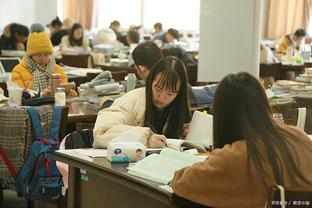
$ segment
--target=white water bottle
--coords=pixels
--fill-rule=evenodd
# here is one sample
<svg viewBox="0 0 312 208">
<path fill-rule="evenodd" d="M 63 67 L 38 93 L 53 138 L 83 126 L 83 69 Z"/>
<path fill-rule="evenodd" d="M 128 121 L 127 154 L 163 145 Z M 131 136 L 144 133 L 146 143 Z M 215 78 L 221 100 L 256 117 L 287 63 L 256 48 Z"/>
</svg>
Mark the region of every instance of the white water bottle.
<svg viewBox="0 0 312 208">
<path fill-rule="evenodd" d="M 136 77 L 134 73 L 129 73 L 127 77 L 127 92 L 131 91 L 131 90 L 135 89 L 136 83 Z"/>
<path fill-rule="evenodd" d="M 55 96 L 54 95 L 55 99 L 55 106 L 65 106 L 66 104 L 66 98 L 65 89 L 60 87 L 56 89 Z"/>
</svg>

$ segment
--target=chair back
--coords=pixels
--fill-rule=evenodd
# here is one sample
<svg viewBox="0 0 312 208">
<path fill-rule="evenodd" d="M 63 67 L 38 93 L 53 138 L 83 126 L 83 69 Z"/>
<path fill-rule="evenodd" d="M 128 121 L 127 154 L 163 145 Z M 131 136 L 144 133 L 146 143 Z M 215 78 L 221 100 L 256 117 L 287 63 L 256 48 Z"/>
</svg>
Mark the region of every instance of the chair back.
<svg viewBox="0 0 312 208">
<path fill-rule="evenodd" d="M 72 55 L 67 54 L 63 54 L 60 62 L 65 65 L 75 67 L 83 68 L 87 68 L 92 67 L 93 63 L 92 58 L 90 54 Z"/>
<path fill-rule="evenodd" d="M 266 208 L 285 208 L 308 207 L 312 207 L 312 189 L 308 190 L 288 190 L 283 188 L 285 187 L 278 185 L 272 187 L 270 195 L 266 205 Z"/>
</svg>

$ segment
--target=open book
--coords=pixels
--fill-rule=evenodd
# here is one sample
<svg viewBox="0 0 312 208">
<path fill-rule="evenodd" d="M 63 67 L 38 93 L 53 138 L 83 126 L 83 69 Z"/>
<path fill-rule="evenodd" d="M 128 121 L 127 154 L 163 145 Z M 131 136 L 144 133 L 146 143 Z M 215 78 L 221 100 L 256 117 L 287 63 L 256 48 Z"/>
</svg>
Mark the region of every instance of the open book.
<svg viewBox="0 0 312 208">
<path fill-rule="evenodd" d="M 189 132 L 186 137 L 186 141 L 191 141 L 195 144 L 200 144 L 208 148 L 213 145 L 213 116 L 199 111 L 195 111 L 189 126 Z"/>
<path fill-rule="evenodd" d="M 168 184 L 172 180 L 174 176 L 174 172 L 185 167 L 193 165 L 195 163 L 204 161 L 207 158 L 204 156 L 197 156 L 191 155 L 181 152 L 168 148 L 166 148 L 159 153 L 161 154 L 152 154 L 136 163 L 134 166 L 130 167 L 128 173 L 132 175 L 136 176 L 156 182 L 164 184 Z"/>
<path fill-rule="evenodd" d="M 180 151 L 184 151 L 190 149 L 197 149 L 198 152 L 206 152 L 205 146 L 202 145 L 202 144 L 194 142 L 189 140 L 171 139 L 167 138 L 166 143 L 167 147 Z"/>
</svg>

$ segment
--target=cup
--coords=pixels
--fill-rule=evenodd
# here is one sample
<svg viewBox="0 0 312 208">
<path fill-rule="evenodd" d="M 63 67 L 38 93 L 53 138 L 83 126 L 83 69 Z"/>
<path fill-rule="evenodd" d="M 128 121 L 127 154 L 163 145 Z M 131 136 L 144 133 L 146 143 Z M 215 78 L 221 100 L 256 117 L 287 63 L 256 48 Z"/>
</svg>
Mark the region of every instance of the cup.
<svg viewBox="0 0 312 208">
<path fill-rule="evenodd" d="M 20 106 L 22 102 L 22 94 L 23 90 L 21 89 L 15 88 L 11 88 L 13 89 L 8 89 L 10 101 L 10 104 L 18 106 Z"/>
</svg>

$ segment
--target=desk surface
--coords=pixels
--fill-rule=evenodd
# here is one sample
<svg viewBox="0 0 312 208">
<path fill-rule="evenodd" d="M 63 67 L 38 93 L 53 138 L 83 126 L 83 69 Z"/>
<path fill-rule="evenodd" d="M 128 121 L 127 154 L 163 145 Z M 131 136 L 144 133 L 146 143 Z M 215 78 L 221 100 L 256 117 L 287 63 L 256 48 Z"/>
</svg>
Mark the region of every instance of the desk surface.
<svg viewBox="0 0 312 208">
<path fill-rule="evenodd" d="M 72 103 L 67 103 L 67 105 L 69 108 L 69 112 L 68 116 L 67 123 L 86 122 L 95 122 L 97 116 L 98 110 L 99 112 L 99 107 L 97 108 L 93 105 L 89 103 L 85 102 L 70 102 Z"/>
<path fill-rule="evenodd" d="M 56 159 L 65 163 L 70 164 L 69 179 L 68 202 L 68 207 L 87 207 L 87 204 L 100 199 L 107 200 L 106 207 L 126 207 L 121 205 L 127 205 L 127 207 L 135 207 L 129 205 L 132 204 L 138 207 L 163 207 L 175 207 L 172 203 L 172 193 L 166 191 L 158 187 L 161 184 L 150 181 L 129 175 L 127 172 L 128 163 L 111 163 L 105 158 L 91 158 L 82 154 L 80 154 L 74 150 L 68 150 L 66 151 L 56 152 Z M 93 189 L 93 195 L 87 195 L 84 191 L 87 189 Z M 104 207 L 95 203 L 94 205 L 88 205 L 88 207 Z M 87 181 L 82 181 L 82 177 L 87 178 Z"/>
</svg>

